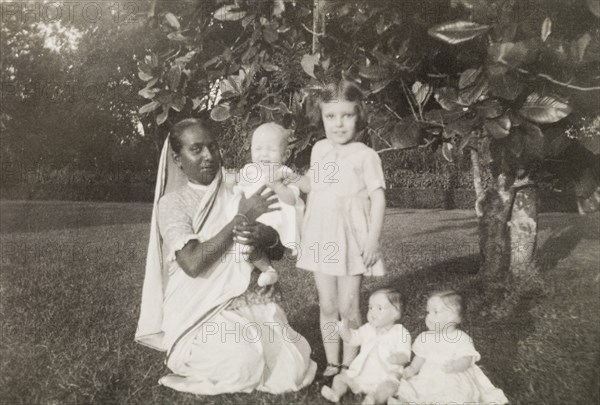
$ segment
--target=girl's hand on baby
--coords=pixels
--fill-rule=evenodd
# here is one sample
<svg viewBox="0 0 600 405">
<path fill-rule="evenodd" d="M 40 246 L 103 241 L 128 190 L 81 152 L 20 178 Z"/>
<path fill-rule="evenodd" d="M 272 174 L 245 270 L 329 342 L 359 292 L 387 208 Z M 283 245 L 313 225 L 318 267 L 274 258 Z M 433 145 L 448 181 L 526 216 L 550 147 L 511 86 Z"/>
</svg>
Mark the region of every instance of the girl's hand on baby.
<svg viewBox="0 0 600 405">
<path fill-rule="evenodd" d="M 285 185 L 298 181 L 300 176 L 292 171 L 290 168 L 283 166 L 274 171 L 273 180 L 274 183 L 281 182 Z"/>
<path fill-rule="evenodd" d="M 374 265 L 380 257 L 379 249 L 379 245 L 378 241 L 368 241 L 365 246 L 364 250 L 362 254 L 363 263 L 364 263 L 366 267 L 370 267 Z"/>
</svg>

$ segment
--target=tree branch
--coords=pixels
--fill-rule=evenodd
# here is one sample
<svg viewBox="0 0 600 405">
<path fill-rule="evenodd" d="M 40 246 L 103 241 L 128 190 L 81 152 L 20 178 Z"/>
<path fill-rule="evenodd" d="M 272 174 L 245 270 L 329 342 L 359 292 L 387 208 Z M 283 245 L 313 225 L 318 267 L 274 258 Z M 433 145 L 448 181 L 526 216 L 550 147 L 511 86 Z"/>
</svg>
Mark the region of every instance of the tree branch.
<svg viewBox="0 0 600 405">
<path fill-rule="evenodd" d="M 526 70 L 521 68 L 516 69 L 521 73 L 539 77 L 549 81 L 557 85 L 568 88 L 580 91 L 600 91 L 600 86 L 587 87 L 583 87 L 575 85 L 570 84 L 566 82 L 562 82 L 557 80 L 546 74 L 540 73 L 532 73 Z"/>
</svg>

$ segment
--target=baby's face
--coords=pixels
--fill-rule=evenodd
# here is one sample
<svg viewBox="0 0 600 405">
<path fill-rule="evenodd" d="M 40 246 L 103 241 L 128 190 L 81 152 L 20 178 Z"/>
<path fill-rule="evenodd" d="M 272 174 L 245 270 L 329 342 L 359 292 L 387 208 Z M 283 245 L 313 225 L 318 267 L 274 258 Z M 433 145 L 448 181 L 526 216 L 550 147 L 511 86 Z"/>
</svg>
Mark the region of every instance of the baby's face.
<svg viewBox="0 0 600 405">
<path fill-rule="evenodd" d="M 444 302 L 441 298 L 434 296 L 428 300 L 427 307 L 427 315 L 425 320 L 427 328 L 430 330 L 441 330 L 451 325 L 456 326 L 460 322 L 460 318 L 454 309 L 444 303 Z"/>
<path fill-rule="evenodd" d="M 400 312 L 391 304 L 385 294 L 378 293 L 370 297 L 369 302 L 369 309 L 367 315 L 367 319 L 370 324 L 377 328 L 392 326 L 401 316 Z"/>
<path fill-rule="evenodd" d="M 281 133 L 269 130 L 257 130 L 253 136 L 251 148 L 251 154 L 252 162 L 257 163 L 271 163 L 282 164 L 285 159 L 285 151 Z"/>
</svg>

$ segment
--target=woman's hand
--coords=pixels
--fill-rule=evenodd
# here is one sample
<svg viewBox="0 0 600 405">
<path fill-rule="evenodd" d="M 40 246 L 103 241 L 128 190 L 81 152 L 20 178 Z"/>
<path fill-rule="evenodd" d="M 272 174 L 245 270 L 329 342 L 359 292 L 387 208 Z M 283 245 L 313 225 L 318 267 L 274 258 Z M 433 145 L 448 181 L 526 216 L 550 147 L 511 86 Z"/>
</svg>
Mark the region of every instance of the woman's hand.
<svg viewBox="0 0 600 405">
<path fill-rule="evenodd" d="M 277 236 L 273 239 L 273 233 L 269 227 L 259 222 L 256 222 L 251 224 L 247 223 L 243 223 L 235 226 L 233 230 L 234 236 L 234 240 L 239 243 L 245 245 L 250 245 L 261 248 L 270 247 L 277 244 L 279 240 Z"/>
<path fill-rule="evenodd" d="M 251 223 L 253 222 L 264 213 L 280 210 L 278 207 L 273 207 L 271 206 L 279 201 L 272 190 L 271 190 L 263 194 L 267 187 L 266 185 L 263 185 L 252 195 L 248 199 L 242 194 L 237 213 L 243 216 Z"/>
<path fill-rule="evenodd" d="M 363 262 L 366 267 L 370 267 L 374 265 L 380 257 L 379 244 L 377 240 L 368 240 L 363 251 L 362 256 Z"/>
</svg>

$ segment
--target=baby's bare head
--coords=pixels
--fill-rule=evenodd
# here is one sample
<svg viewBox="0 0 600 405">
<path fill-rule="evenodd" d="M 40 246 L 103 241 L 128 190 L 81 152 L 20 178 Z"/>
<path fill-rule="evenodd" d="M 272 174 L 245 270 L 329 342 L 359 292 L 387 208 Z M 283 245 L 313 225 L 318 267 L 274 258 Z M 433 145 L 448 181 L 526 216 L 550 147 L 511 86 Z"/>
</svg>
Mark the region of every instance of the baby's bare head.
<svg viewBox="0 0 600 405">
<path fill-rule="evenodd" d="M 273 122 L 269 122 L 261 125 L 253 132 L 251 149 L 252 159 L 253 162 L 272 163 L 283 163 L 286 159 L 289 134 L 288 130 Z"/>
</svg>

